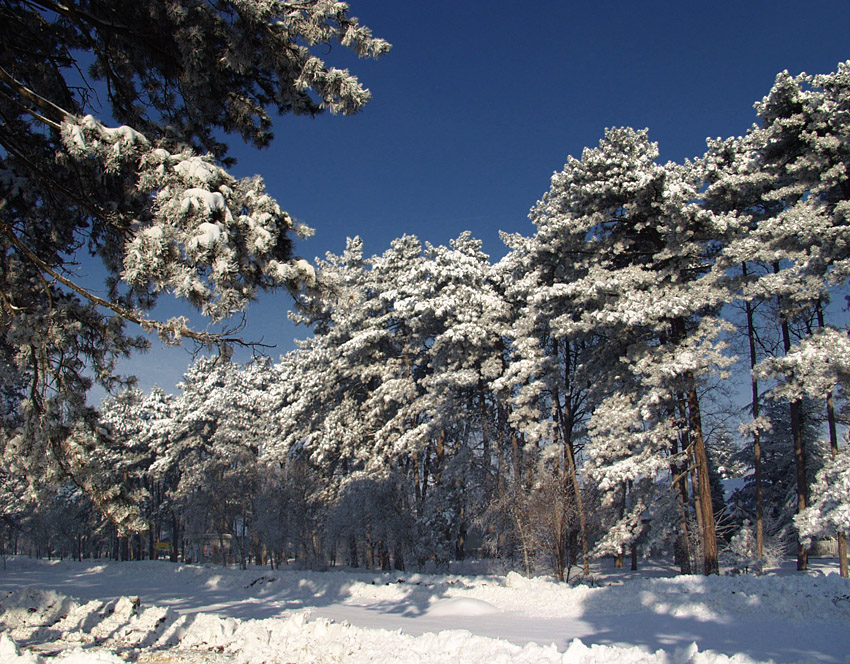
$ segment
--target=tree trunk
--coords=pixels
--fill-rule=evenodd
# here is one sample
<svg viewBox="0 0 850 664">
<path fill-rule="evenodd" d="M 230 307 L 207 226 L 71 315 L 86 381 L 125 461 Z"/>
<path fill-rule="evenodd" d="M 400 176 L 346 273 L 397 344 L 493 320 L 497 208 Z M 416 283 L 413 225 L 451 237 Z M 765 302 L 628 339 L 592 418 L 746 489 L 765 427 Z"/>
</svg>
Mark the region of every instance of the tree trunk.
<svg viewBox="0 0 850 664">
<path fill-rule="evenodd" d="M 801 399 L 794 399 L 789 405 L 795 464 L 797 503 L 796 513 L 800 514 L 808 505 L 808 489 L 805 447 L 802 430 L 801 409 Z M 797 540 L 797 571 L 804 571 L 808 569 L 808 551 L 798 535 Z M 785 354 L 789 354 L 791 347 L 789 325 L 784 315 L 781 319 L 781 329 Z"/>
<path fill-rule="evenodd" d="M 227 555 L 225 550 L 223 534 L 220 530 L 218 534 L 219 543 L 222 566 L 227 568 Z"/>
<path fill-rule="evenodd" d="M 808 490 L 805 449 L 802 431 L 801 408 L 801 401 L 797 399 L 790 402 L 789 406 L 794 454 L 797 498 L 797 508 L 796 513 L 800 514 L 806 507 L 808 503 Z M 780 323 L 784 352 L 786 357 L 791 350 L 790 331 L 787 318 L 784 312 L 782 297 L 777 296 L 780 314 Z M 808 551 L 798 535 L 797 540 L 797 571 L 805 571 L 808 567 Z M 777 262 L 773 266 L 774 273 L 778 273 L 780 268 Z"/>
<path fill-rule="evenodd" d="M 479 402 L 479 412 L 482 442 L 482 464 L 486 474 L 487 482 L 489 485 L 489 481 L 491 466 L 491 443 L 492 437 L 490 416 L 488 416 L 486 400 L 485 387 L 483 378 L 479 378 L 478 382 Z"/>
<path fill-rule="evenodd" d="M 763 550 L 764 534 L 762 470 L 761 465 L 761 455 L 760 432 L 756 427 L 753 432 L 753 451 L 756 506 L 756 552 L 759 559 L 763 558 L 764 554 Z M 755 338 L 754 315 L 752 304 L 748 299 L 745 304 L 750 359 L 751 379 L 751 413 L 754 420 L 759 417 L 760 407 L 760 398 L 757 379 L 753 370 L 757 362 Z M 742 263 L 742 277 L 747 278 L 747 270 L 746 263 Z"/>
<path fill-rule="evenodd" d="M 435 462 L 436 468 L 433 473 L 435 485 L 440 485 L 441 483 L 445 453 L 445 445 L 446 433 L 445 428 L 441 429 L 436 442 L 436 453 Z"/>
<path fill-rule="evenodd" d="M 175 563 L 178 562 L 179 551 L 178 546 L 179 522 L 176 513 L 172 510 L 172 525 L 170 557 L 170 561 Z"/>
<path fill-rule="evenodd" d="M 625 514 L 627 497 L 627 486 L 625 481 L 622 486 L 622 500 L 620 501 L 619 512 L 619 518 L 621 521 Z M 614 558 L 614 567 L 618 569 L 624 567 L 625 552 L 624 547 L 621 546 L 619 553 L 616 554 Z"/>
<path fill-rule="evenodd" d="M 831 451 L 833 460 L 839 452 L 837 439 L 836 423 L 832 391 L 827 395 L 827 409 Z M 848 554 L 846 533 L 839 530 L 836 534 L 839 562 L 840 576 L 846 578 L 850 577 L 850 567 L 848 567 Z"/>
<path fill-rule="evenodd" d="M 718 552 L 713 507 L 711 496 L 708 467 L 708 460 L 702 432 L 700 408 L 696 388 L 690 387 L 687 393 L 690 438 L 694 456 L 698 481 L 699 501 L 699 507 L 702 517 L 701 529 L 704 567 L 703 571 L 705 575 L 719 574 Z M 686 372 L 686 378 L 689 382 L 694 378 Z"/>
<path fill-rule="evenodd" d="M 680 574 L 691 574 L 690 540 L 689 525 L 689 492 L 687 479 L 688 475 L 688 456 L 682 469 L 676 464 L 670 464 L 674 487 L 679 497 L 680 532 L 674 544 L 674 562 L 679 565 Z M 673 448 L 673 455 L 678 454 L 678 445 L 674 441 Z"/>
<path fill-rule="evenodd" d="M 839 452 L 835 414 L 833 392 L 831 391 L 826 395 L 827 418 L 831 452 L 833 460 Z M 839 563 L 840 575 L 845 578 L 850 577 L 850 570 L 848 567 L 848 557 L 846 533 L 839 530 L 836 534 Z M 825 327 L 822 305 L 818 303 L 817 309 L 818 323 L 821 328 Z"/>
<path fill-rule="evenodd" d="M 687 432 L 680 430 L 679 435 L 672 441 L 671 450 L 671 457 L 675 458 L 680 452 L 684 453 L 684 464 L 680 465 L 674 462 L 670 463 L 671 481 L 672 488 L 678 494 L 679 518 L 679 533 L 674 543 L 674 563 L 678 565 L 681 574 L 691 574 L 690 536 L 689 527 L 690 505 L 688 479 L 690 458 L 687 439 Z M 668 416 L 673 420 L 676 416 L 676 406 L 669 408 Z M 684 413 L 682 395 L 676 394 L 677 403 Z M 664 338 L 661 343 L 665 343 Z"/>
<path fill-rule="evenodd" d="M 417 508 L 420 506 L 423 500 L 423 492 L 421 484 L 420 469 L 420 452 L 415 452 L 412 457 L 413 470 L 414 497 Z"/>
<path fill-rule="evenodd" d="M 695 493 L 697 504 L 697 513 L 700 530 L 703 560 L 703 571 L 704 575 L 719 574 L 718 552 L 714 514 L 711 496 L 707 454 L 703 435 L 700 406 L 693 373 L 688 369 L 683 376 L 688 387 L 685 396 L 685 403 L 687 407 L 687 439 L 694 459 Z M 686 332 L 685 319 L 678 318 L 673 321 L 671 332 L 673 339 L 680 343 L 685 338 Z"/>
<path fill-rule="evenodd" d="M 355 568 L 359 568 L 358 550 L 356 537 L 353 533 L 350 534 L 348 539 L 349 559 L 349 563 L 350 567 Z"/>
<path fill-rule="evenodd" d="M 570 396 L 569 381 L 569 349 L 565 348 L 566 365 L 564 376 L 566 383 L 565 399 L 562 407 L 557 389 L 554 396 L 556 407 L 556 414 L 564 445 L 564 456 L 565 466 L 579 519 L 579 523 L 583 557 L 583 573 L 589 576 L 589 553 L 587 533 L 587 521 L 580 486 L 578 481 L 573 438 L 573 430 L 575 422 Z"/>
<path fill-rule="evenodd" d="M 379 555 L 381 567 L 382 571 L 388 572 L 392 570 L 389 552 L 386 544 L 382 539 L 378 543 L 379 551 Z"/>
<path fill-rule="evenodd" d="M 401 571 L 405 571 L 405 565 L 402 547 L 400 543 L 396 543 L 393 559 L 393 565 L 395 570 Z"/>
<path fill-rule="evenodd" d="M 461 561 L 465 560 L 466 549 L 465 551 L 467 530 L 465 520 L 465 507 L 461 506 L 460 510 L 458 531 L 455 543 L 455 558 L 457 561 Z"/>
</svg>

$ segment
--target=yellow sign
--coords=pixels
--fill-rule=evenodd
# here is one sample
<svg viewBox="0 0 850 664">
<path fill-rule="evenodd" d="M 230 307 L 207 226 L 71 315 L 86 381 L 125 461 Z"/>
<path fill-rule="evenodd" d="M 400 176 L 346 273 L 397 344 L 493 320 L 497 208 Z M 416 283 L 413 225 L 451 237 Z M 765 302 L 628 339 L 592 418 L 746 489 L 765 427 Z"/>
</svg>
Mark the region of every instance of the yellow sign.
<svg viewBox="0 0 850 664">
<path fill-rule="evenodd" d="M 168 542 L 157 542 L 156 545 L 156 549 L 159 551 L 169 551 L 171 547 L 170 543 Z"/>
</svg>

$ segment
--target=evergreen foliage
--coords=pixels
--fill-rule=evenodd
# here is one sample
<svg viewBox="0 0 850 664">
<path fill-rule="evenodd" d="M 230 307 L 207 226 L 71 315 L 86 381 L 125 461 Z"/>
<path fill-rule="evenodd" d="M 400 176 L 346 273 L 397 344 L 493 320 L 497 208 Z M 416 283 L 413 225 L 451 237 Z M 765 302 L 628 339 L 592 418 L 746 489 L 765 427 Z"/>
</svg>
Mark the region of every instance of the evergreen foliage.
<svg viewBox="0 0 850 664">
<path fill-rule="evenodd" d="M 188 338 L 205 345 L 226 346 L 237 338 L 191 329 L 183 316 L 162 322 L 147 315 L 162 292 L 184 299 L 215 323 L 243 310 L 259 290 L 282 287 L 297 290 L 313 281 L 312 267 L 292 256 L 293 234 L 305 231 L 266 192 L 261 178 L 235 179 L 225 169 L 231 162 L 221 135 L 226 132 L 260 148 L 271 142 L 271 113 L 355 113 L 369 101 L 369 93 L 348 71 L 328 67 L 315 52 L 337 42 L 363 57 L 380 56 L 390 48 L 347 14 L 346 4 L 322 0 L 307 2 L 256 0 L 229 2 L 91 0 L 63 3 L 50 0 L 12 0 L 0 6 L 0 207 L 2 327 L 0 358 L 4 389 L 20 397 L 12 412 L 3 411 L 0 445 L 11 472 L 51 483 L 69 476 L 119 523 L 131 526 L 135 516 L 106 468 L 98 468 L 92 451 L 105 444 L 84 398 L 94 379 L 112 392 L 126 382 L 114 372 L 115 360 L 147 346 L 144 338 L 130 335 L 128 322 L 176 344 Z M 85 254 L 99 258 L 106 276 L 105 286 L 81 279 L 75 268 Z"/>
</svg>

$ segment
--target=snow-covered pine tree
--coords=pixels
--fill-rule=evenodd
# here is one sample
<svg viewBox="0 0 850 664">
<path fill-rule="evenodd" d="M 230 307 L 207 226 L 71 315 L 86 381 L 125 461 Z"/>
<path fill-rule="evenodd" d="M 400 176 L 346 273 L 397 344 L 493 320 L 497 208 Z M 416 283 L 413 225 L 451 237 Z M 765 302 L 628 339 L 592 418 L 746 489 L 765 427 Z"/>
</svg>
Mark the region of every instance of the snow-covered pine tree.
<svg viewBox="0 0 850 664">
<path fill-rule="evenodd" d="M 737 212 L 738 218 L 732 227 L 718 268 L 724 270 L 734 264 L 759 263 L 769 269 L 743 286 L 743 299 L 774 299 L 778 305 L 783 352 L 791 354 L 794 342 L 792 326 L 797 320 L 815 317 L 813 312 L 828 303 L 832 287 L 845 284 L 848 277 L 848 216 L 850 212 L 850 183 L 847 176 L 850 156 L 845 140 L 850 114 L 850 63 L 840 63 L 836 72 L 819 76 L 779 74 L 769 94 L 756 107 L 760 122 L 744 138 L 710 143 L 707 175 L 712 183 L 705 195 L 709 205 Z M 801 428 L 801 401 L 795 397 L 789 399 L 790 423 L 794 440 L 798 511 L 804 510 L 809 498 L 805 461 L 807 457 Z M 801 541 L 798 547 L 798 569 L 807 568 L 807 552 Z M 828 392 L 823 394 L 825 403 L 830 400 Z"/>
<path fill-rule="evenodd" d="M 556 314 L 549 323 L 559 338 L 596 333 L 606 340 L 591 359 L 597 406 L 590 424 L 587 471 L 596 478 L 620 514 L 618 524 L 597 546 L 599 551 L 617 551 L 638 536 L 642 516 L 654 496 L 657 476 L 670 471 L 670 461 L 689 456 L 693 462 L 705 573 L 717 573 L 717 549 L 697 386 L 704 373 L 727 364 L 716 338 L 722 327 L 711 313 L 721 300 L 709 272 L 721 220 L 696 203 L 700 179 L 690 165 L 659 164 L 657 146 L 649 141 L 646 130 L 609 129 L 597 149 L 585 149 L 581 159 L 570 159 L 562 172 L 553 175 L 551 189 L 531 212 L 538 231 L 541 261 L 558 261 L 568 266 L 570 279 L 561 281 L 556 272 L 536 297 L 549 299 Z"/>
<path fill-rule="evenodd" d="M 222 167 L 230 164 L 221 132 L 235 134 L 257 147 L 271 142 L 271 113 L 356 113 L 369 99 L 369 94 L 348 71 L 328 67 L 316 53 L 337 42 L 363 57 L 383 55 L 390 47 L 348 15 L 347 4 L 323 0 L 292 2 L 281 0 L 200 3 L 183 0 L 89 0 L 69 3 L 13 0 L 0 7 L 0 200 L 0 233 L 4 249 L 0 269 L 3 338 L 15 352 L 2 355 L 3 373 L 12 373 L 25 383 L 27 396 L 19 405 L 27 424 L 14 430 L 4 422 L 0 438 L 7 460 L 33 480 L 70 475 L 105 507 L 110 502 L 111 488 L 86 470 L 86 449 L 98 444 L 93 414 L 85 408 L 85 395 L 93 379 L 112 389 L 121 384 L 114 372 L 114 360 L 146 345 L 124 329 L 129 321 L 176 343 L 187 337 L 205 344 L 227 344 L 229 337 L 190 329 L 183 317 L 159 322 L 146 316 L 160 292 L 174 293 L 217 322 L 245 307 L 259 288 L 294 287 L 311 276 L 306 262 L 292 260 L 292 235 L 298 226 L 265 191 L 261 178 L 236 180 Z M 97 285 L 80 281 L 72 266 L 87 253 L 100 258 L 106 273 L 106 293 L 97 295 Z"/>
<path fill-rule="evenodd" d="M 764 400 L 761 415 L 761 469 L 760 484 L 763 496 L 764 514 L 764 542 L 775 542 L 773 548 L 780 548 L 783 556 L 785 551 L 795 550 L 794 517 L 797 513 L 797 495 L 793 441 L 790 423 L 790 410 L 784 398 L 769 398 Z M 821 423 L 818 419 L 818 404 L 806 397 L 801 400 L 800 414 L 802 435 L 806 452 L 807 484 L 814 483 L 816 473 L 823 465 L 829 447 L 818 440 Z M 743 486 L 735 491 L 730 498 L 730 503 L 737 512 L 745 517 L 754 513 L 757 487 L 754 474 L 745 477 Z M 746 463 L 752 452 L 748 445 L 739 452 L 740 460 Z"/>
<path fill-rule="evenodd" d="M 812 502 L 806 509 L 794 517 L 795 526 L 804 540 L 809 541 L 812 537 L 832 535 L 836 533 L 850 534 L 850 502 L 847 497 L 850 492 L 850 448 L 846 445 L 835 453 L 817 474 L 812 489 Z"/>
<path fill-rule="evenodd" d="M 556 301 L 544 295 L 542 286 L 556 281 L 569 282 L 572 278 L 572 265 L 547 252 L 540 233 L 534 237 L 502 236 L 511 251 L 494 269 L 500 277 L 511 314 L 510 345 L 511 355 L 503 376 L 496 383 L 509 396 L 510 418 L 526 441 L 535 445 L 526 449 L 544 452 L 541 459 L 526 459 L 536 476 L 534 481 L 541 487 L 548 487 L 550 495 L 560 503 L 560 513 L 561 549 L 555 558 L 560 562 L 575 556 L 574 543 L 581 545 L 584 574 L 589 573 L 588 523 L 578 465 L 579 455 L 586 441 L 586 424 L 592 410 L 586 360 L 591 354 L 595 338 L 593 334 L 561 336 L 551 322 L 562 313 Z M 555 570 L 556 577 L 562 578 L 563 566 L 559 564 Z M 552 492 L 556 482 L 561 485 L 561 492 Z M 538 476 L 551 471 L 553 477 Z"/>
<path fill-rule="evenodd" d="M 409 236 L 396 240 L 383 256 L 365 260 L 360 238 L 351 239 L 342 257 L 330 254 L 318 265 L 322 294 L 302 297 L 298 321 L 314 327 L 314 336 L 280 359 L 278 383 L 271 386 L 271 396 L 280 402 L 275 418 L 278 432 L 268 450 L 268 457 L 282 465 L 307 462 L 323 481 L 321 502 L 330 509 L 350 478 L 365 473 L 385 474 L 415 453 L 427 428 L 420 427 L 424 392 L 419 380 L 423 372 L 424 341 L 418 338 L 406 318 L 394 311 L 395 304 L 419 286 L 419 267 L 423 259 L 421 246 L 416 238 Z"/>
<path fill-rule="evenodd" d="M 100 425 L 105 429 L 107 444 L 100 450 L 99 459 L 113 474 L 115 482 L 134 492 L 133 504 L 139 509 L 139 522 L 132 532 L 117 533 L 121 541 L 121 559 L 129 558 L 129 537 L 140 538 L 142 530 L 154 534 L 149 524 L 156 509 L 147 471 L 155 459 L 156 435 L 148 429 L 152 415 L 143 404 L 149 399 L 138 390 L 128 390 L 104 401 L 99 412 Z M 161 395 L 161 389 L 151 393 L 155 402 Z M 152 553 L 153 547 L 148 546 L 148 556 Z"/>
<path fill-rule="evenodd" d="M 345 488 L 349 482 L 404 485 L 403 501 L 416 518 L 416 558 L 422 560 L 435 554 L 441 561 L 462 553 L 464 533 L 491 475 L 499 431 L 499 408 L 491 383 L 503 372 L 505 306 L 491 275 L 488 257 L 481 252 L 481 243 L 465 233 L 445 247 L 422 246 L 414 236 L 399 237 L 384 254 L 365 260 L 361 240 L 353 238 L 341 256 L 330 255 L 318 265 L 319 296 L 304 295 L 295 319 L 313 327 L 314 336 L 280 360 L 277 382 L 269 387 L 279 405 L 274 411 L 278 429 L 267 455 L 284 466 L 291 461 L 308 462 L 325 481 L 325 496 L 333 501 L 358 494 Z M 353 563 L 368 533 L 347 527 L 344 532 Z"/>
<path fill-rule="evenodd" d="M 247 564 L 255 502 L 258 492 L 259 456 L 265 445 L 269 431 L 264 414 L 264 395 L 273 375 L 268 362 L 260 360 L 242 367 L 220 358 L 202 358 L 192 365 L 179 386 L 183 392 L 176 417 L 181 434 L 173 446 L 180 473 L 179 481 L 172 493 L 172 498 L 178 505 L 187 529 L 198 539 L 213 532 L 219 538 L 223 554 L 222 562 L 226 562 L 224 536 L 228 535 L 237 547 L 233 554 L 242 566 Z"/>
<path fill-rule="evenodd" d="M 510 436 L 505 414 L 506 402 L 495 386 L 506 367 L 506 338 L 509 308 L 504 298 L 498 275 L 483 252 L 481 242 L 465 232 L 445 246 L 427 246 L 422 293 L 407 305 L 415 321 L 433 339 L 427 350 L 428 375 L 423 383 L 431 406 L 430 421 L 432 435 L 423 457 L 421 485 L 422 518 L 446 521 L 445 531 L 454 539 L 450 547 L 452 556 L 463 559 L 466 532 L 475 515 L 492 501 L 501 480 L 499 462 L 504 456 Z"/>
</svg>

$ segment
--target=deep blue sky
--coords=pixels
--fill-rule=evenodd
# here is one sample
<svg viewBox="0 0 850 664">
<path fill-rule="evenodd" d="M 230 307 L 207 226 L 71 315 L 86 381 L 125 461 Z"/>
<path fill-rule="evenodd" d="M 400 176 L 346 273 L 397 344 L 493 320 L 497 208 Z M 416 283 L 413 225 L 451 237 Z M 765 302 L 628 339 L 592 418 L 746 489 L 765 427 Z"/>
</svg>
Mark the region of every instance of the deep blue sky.
<svg viewBox="0 0 850 664">
<path fill-rule="evenodd" d="M 295 252 L 309 259 L 343 251 L 347 236 L 361 235 L 368 254 L 382 253 L 393 239 L 406 233 L 441 245 L 468 229 L 484 241 L 484 250 L 496 259 L 504 254 L 498 231 L 533 233 L 527 212 L 548 188 L 550 176 L 585 147 L 594 147 L 608 126 L 648 127 L 665 161 L 702 155 L 706 137 L 742 135 L 755 120 L 752 104 L 767 94 L 778 71 L 825 73 L 850 56 L 850 3 L 845 0 L 701 2 L 619 1 L 574 2 L 552 1 L 351 0 L 351 14 L 393 45 L 391 53 L 376 61 L 355 59 L 341 46 L 319 52 L 330 66 L 349 67 L 372 92 L 373 101 L 355 117 L 281 117 L 275 124 L 276 141 L 260 153 L 234 144 L 238 176 L 261 174 L 283 208 L 316 230 L 316 237 L 298 244 Z M 292 348 L 292 338 L 308 335 L 286 323 L 287 295 L 266 296 L 249 310 L 245 337 L 277 344 L 273 357 Z M 126 363 L 122 370 L 136 373 L 144 390 L 156 383 L 171 392 L 192 358 L 184 351 L 163 348 L 156 340 L 151 352 Z"/>
</svg>

